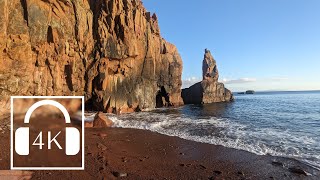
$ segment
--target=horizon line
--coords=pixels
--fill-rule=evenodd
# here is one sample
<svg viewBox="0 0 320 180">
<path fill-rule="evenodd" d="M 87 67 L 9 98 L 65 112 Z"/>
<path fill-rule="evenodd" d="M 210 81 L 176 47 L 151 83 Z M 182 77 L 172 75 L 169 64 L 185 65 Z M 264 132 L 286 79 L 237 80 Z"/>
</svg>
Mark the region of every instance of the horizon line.
<svg viewBox="0 0 320 180">
<path fill-rule="evenodd" d="M 256 92 L 309 92 L 320 91 L 320 89 L 318 90 L 259 90 L 257 91 L 253 90 Z M 233 91 L 231 92 L 236 93 L 248 91 L 249 90 L 244 90 L 246 91 Z"/>
</svg>

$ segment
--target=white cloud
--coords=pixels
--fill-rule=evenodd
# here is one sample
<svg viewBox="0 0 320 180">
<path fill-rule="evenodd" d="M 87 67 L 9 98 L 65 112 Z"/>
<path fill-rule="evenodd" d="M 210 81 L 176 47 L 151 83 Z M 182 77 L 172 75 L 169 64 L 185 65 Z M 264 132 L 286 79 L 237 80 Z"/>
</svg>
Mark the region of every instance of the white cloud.
<svg viewBox="0 0 320 180">
<path fill-rule="evenodd" d="M 223 78 L 221 82 L 227 84 L 240 84 L 245 83 L 256 82 L 257 80 L 258 79 L 252 78 L 245 78 L 233 79 L 229 79 Z"/>
<path fill-rule="evenodd" d="M 228 78 L 220 78 L 219 81 L 223 83 L 232 87 L 237 86 L 237 87 L 240 86 L 248 87 L 250 83 L 250 85 L 258 85 L 261 83 L 272 82 L 276 83 L 277 82 L 284 82 L 290 80 L 288 77 L 276 77 L 258 78 L 260 79 L 255 78 L 251 78 L 245 77 L 247 78 L 230 79 Z M 193 85 L 203 80 L 201 79 L 203 78 L 195 77 L 189 77 L 191 78 L 184 79 L 182 82 L 182 88 L 188 88 Z M 242 84 L 249 84 L 247 85 L 240 85 Z"/>
<path fill-rule="evenodd" d="M 239 84 L 246 83 L 254 82 L 258 81 L 254 78 L 244 78 L 234 79 L 230 79 L 222 78 L 224 79 L 220 80 L 222 83 L 227 84 Z M 201 81 L 202 81 L 202 79 L 197 77 L 193 77 L 185 79 L 182 82 L 182 88 L 188 88 L 193 85 Z"/>
<path fill-rule="evenodd" d="M 190 77 L 192 78 L 188 78 L 182 81 L 182 86 L 183 90 L 184 88 L 188 88 L 193 85 L 201 81 L 203 79 L 196 77 Z"/>
</svg>

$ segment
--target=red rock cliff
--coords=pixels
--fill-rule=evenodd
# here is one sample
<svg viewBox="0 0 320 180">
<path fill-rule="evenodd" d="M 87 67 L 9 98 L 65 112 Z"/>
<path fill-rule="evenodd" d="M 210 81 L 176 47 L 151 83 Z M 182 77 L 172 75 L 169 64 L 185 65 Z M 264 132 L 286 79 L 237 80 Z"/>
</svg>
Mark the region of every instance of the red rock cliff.
<svg viewBox="0 0 320 180">
<path fill-rule="evenodd" d="M 160 35 L 157 16 L 147 12 L 140 0 L 28 0 L 0 0 L 0 111 L 7 109 L 10 95 L 85 95 L 87 108 L 97 110 L 112 112 L 130 112 L 140 109 L 144 109 L 182 104 L 181 89 L 182 60 L 175 46 L 165 41 Z"/>
</svg>

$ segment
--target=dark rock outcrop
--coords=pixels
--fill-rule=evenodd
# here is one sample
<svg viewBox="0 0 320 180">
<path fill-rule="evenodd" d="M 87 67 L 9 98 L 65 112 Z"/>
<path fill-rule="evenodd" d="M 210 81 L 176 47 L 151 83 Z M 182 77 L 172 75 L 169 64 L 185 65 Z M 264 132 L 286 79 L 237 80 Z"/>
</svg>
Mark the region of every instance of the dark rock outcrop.
<svg viewBox="0 0 320 180">
<path fill-rule="evenodd" d="M 216 62 L 212 56 L 210 51 L 206 49 L 205 52 L 203 63 L 202 72 L 203 70 L 203 80 L 200 82 L 186 89 L 182 89 L 182 97 L 185 104 L 203 104 L 221 102 L 228 102 L 233 100 L 233 96 L 230 90 L 229 90 L 225 88 L 223 83 L 218 83 L 219 74 Z"/>
<path fill-rule="evenodd" d="M 160 35 L 157 16 L 146 11 L 140 0 L 45 0 L 0 0 L 0 103 L 2 114 L 8 110 L 9 97 L 13 95 L 86 95 L 86 109 L 117 113 L 131 112 L 142 109 L 155 108 L 157 104 L 157 97 L 165 89 L 165 101 L 161 104 L 176 106 L 182 104 L 181 89 L 182 60 L 175 46 L 165 41 Z"/>
<path fill-rule="evenodd" d="M 244 93 L 247 94 L 255 94 L 255 91 L 253 90 L 248 90 Z"/>
</svg>

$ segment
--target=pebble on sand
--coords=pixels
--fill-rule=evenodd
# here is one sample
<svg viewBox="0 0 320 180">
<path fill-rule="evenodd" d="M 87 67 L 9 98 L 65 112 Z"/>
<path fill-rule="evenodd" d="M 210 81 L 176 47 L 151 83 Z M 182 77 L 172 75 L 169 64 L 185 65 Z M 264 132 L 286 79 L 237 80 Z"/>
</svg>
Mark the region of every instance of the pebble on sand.
<svg viewBox="0 0 320 180">
<path fill-rule="evenodd" d="M 104 151 L 107 150 L 107 147 L 101 143 L 98 143 L 97 146 L 98 148 Z"/>
<path fill-rule="evenodd" d="M 301 169 L 302 168 L 296 167 L 290 167 L 289 170 L 290 172 L 302 175 L 308 176 L 308 173 Z"/>
<path fill-rule="evenodd" d="M 129 175 L 127 173 L 119 172 L 112 172 L 112 174 L 116 177 L 126 177 Z"/>
</svg>

